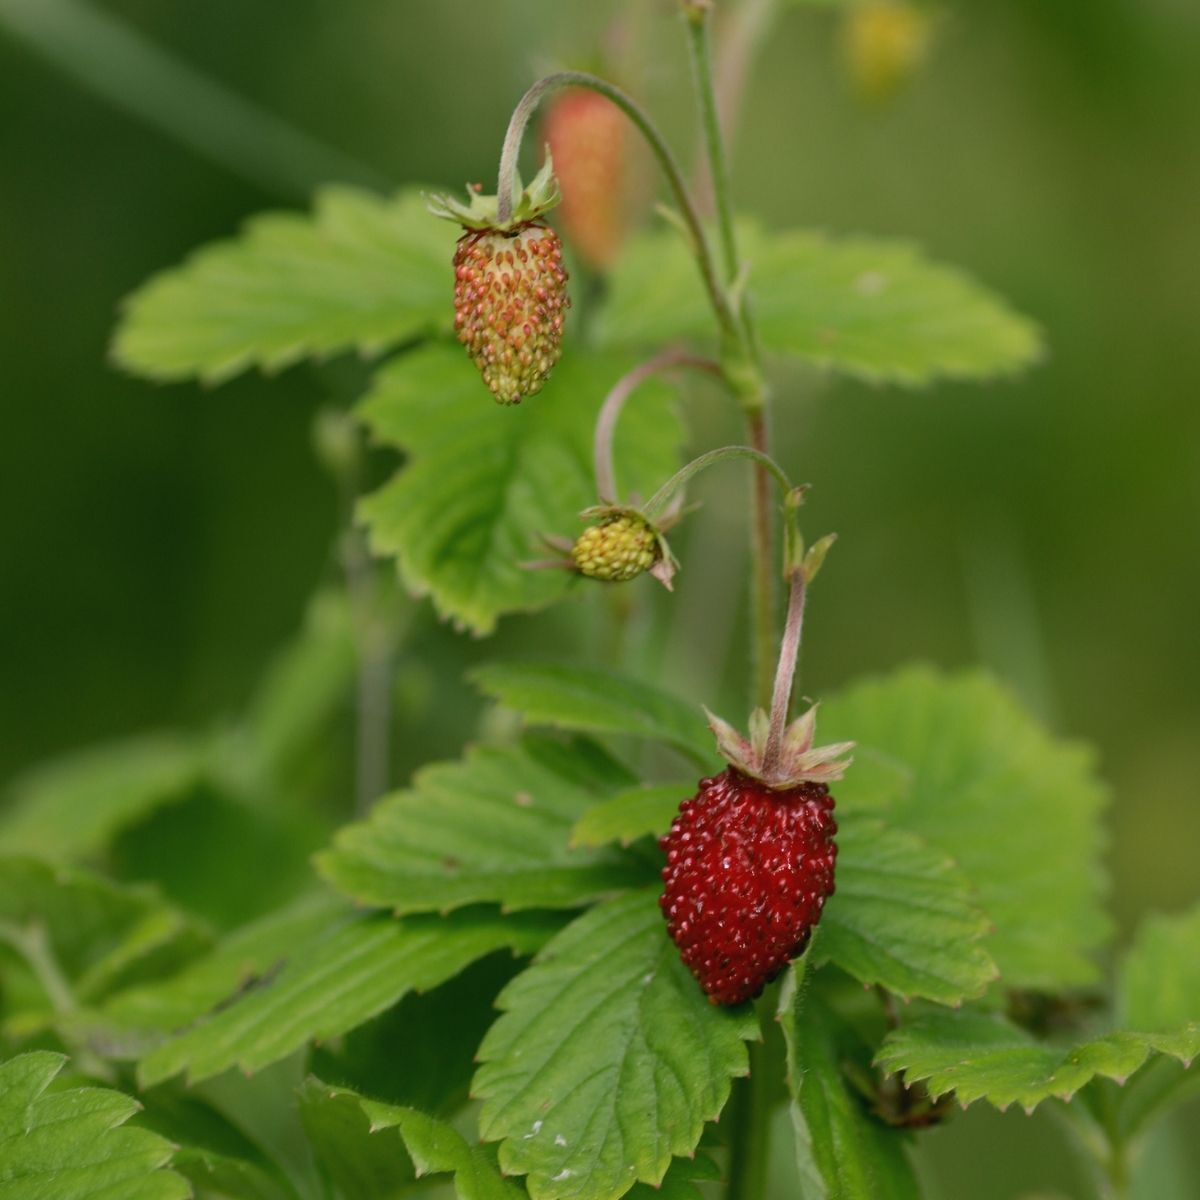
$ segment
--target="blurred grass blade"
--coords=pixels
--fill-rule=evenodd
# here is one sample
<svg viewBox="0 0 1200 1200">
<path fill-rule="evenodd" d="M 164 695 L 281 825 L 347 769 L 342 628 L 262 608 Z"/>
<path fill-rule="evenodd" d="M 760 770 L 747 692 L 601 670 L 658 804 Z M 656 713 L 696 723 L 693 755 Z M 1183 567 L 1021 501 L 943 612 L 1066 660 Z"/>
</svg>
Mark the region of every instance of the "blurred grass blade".
<svg viewBox="0 0 1200 1200">
<path fill-rule="evenodd" d="M 306 198 L 318 184 L 336 179 L 378 188 L 387 187 L 387 180 L 373 170 L 272 115 L 159 48 L 123 23 L 78 0 L 0 0 L 0 28 L 116 107 L 163 132 L 209 160 L 277 196 Z"/>
</svg>

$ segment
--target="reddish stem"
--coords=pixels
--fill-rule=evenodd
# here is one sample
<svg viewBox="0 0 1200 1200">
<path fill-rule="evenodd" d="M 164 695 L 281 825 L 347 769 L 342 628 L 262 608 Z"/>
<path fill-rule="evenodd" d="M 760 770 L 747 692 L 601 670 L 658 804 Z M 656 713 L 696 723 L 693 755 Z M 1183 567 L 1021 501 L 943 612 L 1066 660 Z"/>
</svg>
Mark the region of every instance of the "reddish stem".
<svg viewBox="0 0 1200 1200">
<path fill-rule="evenodd" d="M 631 370 L 616 383 L 607 396 L 598 415 L 594 436 L 594 470 L 598 497 L 604 504 L 618 503 L 613 456 L 613 445 L 616 425 L 625 403 L 634 390 L 643 382 L 654 375 L 678 367 L 691 367 L 722 377 L 721 365 L 713 361 L 681 350 L 668 350 Z"/>
<path fill-rule="evenodd" d="M 792 568 L 789 575 L 790 587 L 788 609 L 773 688 L 768 738 L 764 753 L 763 770 L 768 779 L 779 767 L 787 724 L 802 635 L 807 588 L 805 570 L 799 565 Z"/>
</svg>

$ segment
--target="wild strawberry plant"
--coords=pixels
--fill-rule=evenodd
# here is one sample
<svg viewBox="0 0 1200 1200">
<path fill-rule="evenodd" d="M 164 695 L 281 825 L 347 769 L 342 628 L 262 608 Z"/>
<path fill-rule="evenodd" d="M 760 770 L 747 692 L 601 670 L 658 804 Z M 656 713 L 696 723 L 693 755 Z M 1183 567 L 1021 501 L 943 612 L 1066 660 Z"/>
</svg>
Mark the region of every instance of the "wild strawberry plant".
<svg viewBox="0 0 1200 1200">
<path fill-rule="evenodd" d="M 120 364 L 152 379 L 210 382 L 355 349 L 377 364 L 353 416 L 324 415 L 316 434 L 322 458 L 351 492 L 365 473 L 359 429 L 404 455 L 395 475 L 360 498 L 341 548 L 347 589 L 315 598 L 304 631 L 240 719 L 214 733 L 144 737 L 48 766 L 19 781 L 1 827 L 0 1192 L 6 1196 L 382 1200 L 424 1187 L 430 1174 L 463 1200 L 764 1197 L 769 1134 L 791 1136 L 795 1164 L 779 1195 L 845 1200 L 918 1198 L 922 1131 L 971 1103 L 1054 1107 L 1105 1195 L 1126 1196 L 1145 1132 L 1200 1081 L 1200 911 L 1149 921 L 1108 971 L 1099 816 L 1105 799 L 1086 750 L 1051 739 L 988 677 L 910 669 L 847 688 L 794 719 L 791 698 L 806 602 L 833 540 L 803 538 L 801 467 L 772 458 L 769 430 L 784 359 L 902 387 L 1013 373 L 1038 358 L 1039 331 L 984 288 L 902 243 L 768 229 L 735 214 L 710 75 L 710 3 L 682 0 L 714 212 L 705 219 L 672 151 L 640 104 L 603 78 L 567 71 L 536 82 L 512 114 L 495 195 L 325 190 L 310 215 L 272 214 L 147 283 L 127 304 L 114 347 Z M 662 679 L 567 660 L 484 663 L 471 680 L 501 711 L 489 737 L 380 798 L 378 706 L 405 636 L 398 598 L 363 544 L 446 621 L 482 637 L 507 614 L 542 609 L 581 589 L 642 589 L 687 570 L 667 542 L 695 478 L 711 467 L 753 471 L 747 719 L 728 723 Z M 361 812 L 306 863 L 303 798 L 325 783 L 320 767 L 338 706 L 358 686 Z M 746 426 L 746 444 L 713 448 L 680 466 L 690 396 L 713 382 Z M 664 178 L 664 219 L 626 239 L 623 155 L 634 132 L 645 140 Z M 542 104 L 553 150 L 527 188 L 516 173 L 526 127 Z M 573 307 L 553 211 L 560 196 L 582 271 L 604 275 Z M 243 844 L 259 865 L 248 890 L 225 894 L 213 845 Z M 873 13 L 875 34 L 904 15 Z"/>
</svg>

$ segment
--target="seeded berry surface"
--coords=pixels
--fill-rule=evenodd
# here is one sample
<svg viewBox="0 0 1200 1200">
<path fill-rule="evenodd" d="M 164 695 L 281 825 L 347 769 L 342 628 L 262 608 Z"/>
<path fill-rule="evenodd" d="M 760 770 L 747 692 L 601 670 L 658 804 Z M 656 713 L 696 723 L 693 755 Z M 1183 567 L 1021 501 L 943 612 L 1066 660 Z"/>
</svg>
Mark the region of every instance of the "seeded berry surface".
<svg viewBox="0 0 1200 1200">
<path fill-rule="evenodd" d="M 670 830 L 659 842 L 667 857 L 660 906 L 683 961 L 714 1003 L 733 1005 L 756 997 L 806 946 L 834 885 L 836 823 L 833 817 L 834 800 L 825 784 L 807 782 L 775 792 L 731 767 L 715 777 L 700 781 L 698 795 L 683 802 Z"/>
<path fill-rule="evenodd" d="M 468 232 L 458 242 L 454 260 L 455 274 L 454 306 L 456 332 L 496 399 L 503 404 L 518 404 L 524 397 L 537 393 L 560 356 L 564 316 L 570 302 L 566 290 L 567 274 L 563 266 L 561 244 L 557 235 L 545 226 L 530 223 L 509 234 L 496 231 Z"/>
</svg>

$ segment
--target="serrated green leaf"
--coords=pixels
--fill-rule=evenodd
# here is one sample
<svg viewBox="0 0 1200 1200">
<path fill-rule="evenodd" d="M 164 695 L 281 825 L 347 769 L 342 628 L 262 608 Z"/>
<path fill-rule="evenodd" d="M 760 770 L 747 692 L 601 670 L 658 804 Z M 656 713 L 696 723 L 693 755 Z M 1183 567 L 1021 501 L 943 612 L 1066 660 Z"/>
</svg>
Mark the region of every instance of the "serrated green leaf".
<svg viewBox="0 0 1200 1200">
<path fill-rule="evenodd" d="M 531 736 L 515 747 L 472 749 L 461 762 L 428 766 L 415 775 L 413 788 L 381 800 L 367 820 L 344 828 L 316 861 L 322 876 L 359 902 L 393 908 L 397 912 L 447 911 L 469 903 L 494 902 L 508 909 L 572 907 L 647 880 L 645 867 L 615 851 L 571 850 L 568 837 L 574 821 L 594 800 L 629 784 L 629 776 L 595 746 L 578 740 L 568 745 Z"/>
<path fill-rule="evenodd" d="M 201 777 L 205 763 L 202 747 L 190 738 L 161 732 L 79 751 L 29 771 L 10 786 L 8 803 L 0 817 L 0 842 L 8 853 L 27 853 L 50 859 L 67 860 L 89 857 L 105 847 L 114 835 L 133 822 L 186 793 Z"/>
<path fill-rule="evenodd" d="M 139 1078 L 146 1087 L 186 1070 L 189 1081 L 200 1081 L 237 1066 L 249 1074 L 281 1059 L 311 1040 L 324 1040 L 346 1032 L 393 1005 L 408 992 L 431 989 L 482 956 L 504 947 L 526 954 L 542 944 L 556 924 L 542 913 L 503 918 L 493 910 L 465 910 L 445 919 L 415 917 L 403 923 L 381 915 L 356 920 L 316 941 L 299 947 L 274 977 L 215 1011 L 187 1031 L 152 1051 L 139 1065 Z"/>
<path fill-rule="evenodd" d="M 18 1056 L 0 1066 L 0 1200 L 130 1200 L 182 1200 L 192 1194 L 186 1179 L 165 1168 L 173 1147 L 156 1133 L 124 1125 L 140 1106 L 135 1100 L 118 1092 L 99 1088 L 80 1088 L 58 1091 L 47 1090 L 67 1060 L 63 1055 L 40 1051 Z"/>
<path fill-rule="evenodd" d="M 458 1200 L 518 1200 L 526 1194 L 522 1188 L 500 1175 L 492 1148 L 471 1145 L 450 1124 L 411 1108 L 379 1102 L 310 1077 L 301 1090 L 301 1111 L 322 1165 L 329 1167 L 346 1200 L 389 1200 L 400 1193 L 417 1175 L 450 1173 Z M 387 1138 L 387 1131 L 394 1131 L 397 1138 Z"/>
<path fill-rule="evenodd" d="M 906 1152 L 904 1135 L 869 1115 L 860 1097 L 851 1090 L 844 1072 L 847 1063 L 866 1066 L 870 1053 L 846 1023 L 819 999 L 807 993 L 803 985 L 804 960 L 791 967 L 780 998 L 779 1015 L 787 1047 L 787 1076 L 791 1098 L 790 1106 L 796 1145 L 800 1200 L 919 1200 L 920 1190 Z"/>
<path fill-rule="evenodd" d="M 342 927 L 351 916 L 351 906 L 339 896 L 320 891 L 304 897 L 223 937 L 206 953 L 165 979 L 126 988 L 111 996 L 98 1010 L 80 1015 L 72 1025 L 96 1050 L 110 1058 L 139 1058 L 171 1034 L 273 977 L 298 947 L 316 941 Z"/>
<path fill-rule="evenodd" d="M 867 985 L 878 984 L 905 997 L 920 996 L 951 1005 L 981 994 L 998 971 L 980 941 L 990 928 L 989 919 L 976 905 L 969 880 L 949 859 L 912 834 L 885 826 L 882 822 L 858 818 L 840 822 L 835 892 L 822 916 L 813 951 L 815 965 L 831 961 Z"/>
<path fill-rule="evenodd" d="M 0 858 L 0 942 L 10 948 L 9 958 L 0 957 L 0 972 L 4 985 L 4 1013 L 12 1032 L 33 1033 L 40 1024 L 65 1015 L 65 1009 L 79 1003 L 96 1004 L 121 987 L 177 969 L 205 949 L 211 938 L 186 915 L 166 902 L 151 888 L 119 885 L 85 869 L 44 863 L 24 857 Z M 33 961 L 43 957 L 49 961 L 49 975 L 62 978 L 57 987 L 70 990 L 69 1002 L 53 994 L 56 984 L 47 982 L 48 972 Z M 33 968 L 33 975 L 23 973 L 22 962 Z"/>
<path fill-rule="evenodd" d="M 298 1111 L 319 1171 L 339 1200 L 395 1200 L 409 1191 L 416 1179 L 410 1157 L 395 1138 L 373 1136 L 370 1120 L 362 1108 L 362 1097 L 350 1090 L 329 1085 L 310 1075 L 297 1090 Z"/>
<path fill-rule="evenodd" d="M 643 836 L 664 834 L 669 829 L 681 802 L 696 793 L 696 783 L 682 783 L 633 787 L 626 790 L 588 809 L 576 823 L 571 833 L 571 844 L 577 846 L 598 847 L 615 841 L 626 847 Z"/>
<path fill-rule="evenodd" d="M 309 1055 L 309 1069 L 325 1081 L 392 1104 L 415 1108 L 431 1115 L 450 1119 L 467 1104 L 471 1080 L 476 1069 L 475 1051 L 495 1018 L 494 999 L 522 967 L 508 952 L 500 951 L 467 967 L 462 973 L 428 992 L 408 995 L 392 1008 L 331 1044 L 316 1046 Z"/>
<path fill-rule="evenodd" d="M 758 1035 L 751 1006 L 729 1009 L 711 1005 L 682 963 L 667 935 L 654 892 L 633 892 L 597 906 L 565 928 L 501 994 L 497 1003 L 503 1013 L 483 1042 L 473 1091 L 484 1101 L 479 1124 L 485 1140 L 503 1139 L 499 1159 L 504 1172 L 525 1175 L 533 1200 L 614 1200 L 640 1181 L 654 1186 L 662 1180 L 673 1157 L 694 1151 L 706 1121 L 716 1118 L 728 1097 L 731 1078 L 748 1070 L 744 1040 Z"/>
<path fill-rule="evenodd" d="M 470 677 L 484 693 L 522 714 L 529 723 L 610 735 L 626 735 L 667 743 L 691 757 L 703 769 L 710 769 L 717 759 L 714 739 L 701 708 L 649 684 L 598 668 L 534 662 L 488 664 L 474 670 Z"/>
<path fill-rule="evenodd" d="M 616 355 L 598 356 L 570 346 L 541 394 L 517 409 L 495 406 L 461 347 L 438 343 L 401 355 L 379 373 L 359 412 L 378 439 L 407 451 L 408 463 L 391 481 L 363 501 L 359 509 L 377 553 L 396 556 L 403 581 L 412 592 L 431 595 L 440 614 L 479 634 L 489 634 L 501 614 L 539 609 L 564 594 L 577 577 L 561 569 L 530 569 L 523 564 L 553 557 L 541 540 L 544 534 L 574 539 L 582 529 L 578 512 L 598 502 L 591 464 L 593 428 L 604 395 L 632 363 Z M 666 383 L 646 383 L 622 417 L 614 448 L 623 490 L 649 495 L 676 469 L 681 430 Z"/>
<path fill-rule="evenodd" d="M 220 382 L 253 365 L 275 372 L 307 356 L 323 357 L 353 347 L 366 354 L 450 326 L 452 319 L 452 259 L 455 235 L 450 225 L 429 218 L 419 191 L 407 188 L 389 199 L 339 185 L 319 192 L 312 215 L 269 213 L 252 218 L 238 238 L 201 248 L 179 267 L 154 276 L 127 300 L 113 346 L 113 358 L 128 370 L 162 381 L 196 377 L 208 383 Z"/>
<path fill-rule="evenodd" d="M 1005 986 L 1052 990 L 1093 981 L 1098 973 L 1091 956 L 1107 935 L 1110 924 L 1100 904 L 1104 883 L 1099 816 L 1106 794 L 1092 773 L 1092 754 L 1076 744 L 1056 741 L 1045 734 L 995 682 L 980 674 L 948 676 L 916 667 L 859 686 L 821 705 L 822 740 L 856 740 L 861 749 L 908 768 L 907 786 L 881 811 L 890 825 L 910 830 L 956 861 L 977 890 L 979 902 L 997 928 L 984 944 L 998 965 Z M 852 812 L 853 790 L 838 791 L 839 809 Z"/>
<path fill-rule="evenodd" d="M 698 1153 L 692 1158 L 677 1158 L 673 1160 L 661 1183 L 655 1187 L 640 1182 L 627 1194 L 628 1200 L 704 1200 L 705 1193 L 696 1185 L 700 1182 L 712 1182 L 721 1179 L 721 1172 L 714 1162 L 703 1153 Z"/>
<path fill-rule="evenodd" d="M 911 244 L 868 237 L 833 237 L 810 231 L 768 233 L 749 223 L 741 231 L 742 257 L 752 265 L 748 289 L 761 341 L 766 351 L 789 355 L 872 382 L 924 385 L 938 378 L 976 379 L 1010 373 L 1034 363 L 1042 352 L 1038 328 L 960 270 L 929 261 Z M 621 259 L 613 276 L 610 300 L 600 317 L 600 336 L 608 343 L 656 344 L 682 337 L 712 336 L 715 330 L 686 245 L 671 231 L 638 239 Z"/>
<path fill-rule="evenodd" d="M 924 1080 L 934 1096 L 954 1091 L 962 1105 L 984 1098 L 1001 1109 L 1015 1102 L 1030 1111 L 1050 1096 L 1067 1099 L 1097 1076 L 1123 1081 L 1133 1074 L 1154 1051 L 1188 1061 L 1200 1053 L 1200 1025 L 1194 1024 L 1172 1032 L 1156 1033 L 1120 1031 L 1070 1045 L 1043 1044 L 999 1015 L 969 1008 L 959 1011 L 923 1010 L 887 1036 L 876 1059 L 888 1072 L 904 1072 L 907 1081 Z"/>
</svg>

